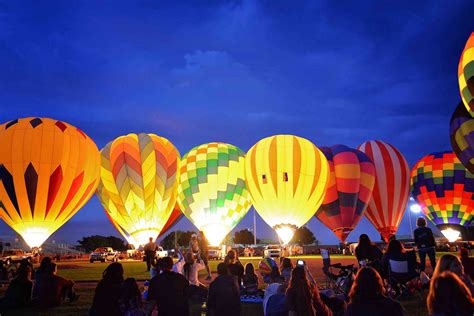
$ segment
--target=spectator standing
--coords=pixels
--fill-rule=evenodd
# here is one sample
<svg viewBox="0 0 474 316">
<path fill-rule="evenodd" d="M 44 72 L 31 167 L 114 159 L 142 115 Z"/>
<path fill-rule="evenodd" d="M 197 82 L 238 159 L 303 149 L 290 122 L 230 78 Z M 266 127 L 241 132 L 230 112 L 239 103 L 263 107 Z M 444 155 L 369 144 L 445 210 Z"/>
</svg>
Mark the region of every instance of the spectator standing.
<svg viewBox="0 0 474 316">
<path fill-rule="evenodd" d="M 189 252 L 191 252 L 196 258 L 199 254 L 199 242 L 196 234 L 194 232 L 191 236 L 191 238 L 189 244 Z"/>
<path fill-rule="evenodd" d="M 183 275 L 188 281 L 190 285 L 189 292 L 190 292 L 190 296 L 205 297 L 207 296 L 207 289 L 199 280 L 198 275 L 199 271 L 205 269 L 205 266 L 202 260 L 196 259 L 194 254 L 191 252 L 187 252 L 184 258 L 179 260 L 173 267 L 173 270 Z"/>
<path fill-rule="evenodd" d="M 464 268 L 460 260 L 457 256 L 450 254 L 444 254 L 440 259 L 433 274 L 433 278 L 434 277 L 444 272 L 449 271 L 455 274 L 460 278 L 470 291 L 471 294 L 474 295 L 474 286 L 472 281 L 469 276 L 464 273 Z"/>
<path fill-rule="evenodd" d="M 402 316 L 403 314 L 402 306 L 397 302 L 385 296 L 385 290 L 382 279 L 379 274 L 375 269 L 368 267 L 363 267 L 358 272 L 349 294 L 350 301 L 346 311 L 345 316 L 364 316 L 368 315 L 373 316 Z"/>
<path fill-rule="evenodd" d="M 427 306 L 429 314 L 433 316 L 448 316 L 452 315 L 459 316 L 472 316 L 474 312 L 474 301 L 469 291 L 469 290 L 456 274 L 447 271 L 436 275 L 434 275 L 430 283 L 430 291 L 427 298 Z"/>
<path fill-rule="evenodd" d="M 154 262 L 156 255 L 157 246 L 152 237 L 151 238 L 150 236 L 149 241 L 144 247 L 145 260 L 146 262 L 147 267 L 147 271 L 151 271 L 150 270 Z"/>
<path fill-rule="evenodd" d="M 203 231 L 200 231 L 200 246 L 199 244 L 200 252 L 200 256 L 205 266 L 208 276 L 207 274 L 206 280 L 211 280 L 212 278 L 210 268 L 208 262 L 208 248 L 209 246 L 208 241 L 205 236 Z"/>
<path fill-rule="evenodd" d="M 5 309 L 23 307 L 29 304 L 31 300 L 31 298 L 33 283 L 31 279 L 32 269 L 28 266 L 21 266 L 18 270 L 16 276 L 11 281 L 5 293 L 5 295 L 0 301 L 0 307 Z"/>
<path fill-rule="evenodd" d="M 162 261 L 162 273 L 155 276 L 150 282 L 149 289 L 147 297 L 147 301 L 152 303 L 149 307 L 152 307 L 156 304 L 159 316 L 185 316 L 189 315 L 189 307 L 188 303 L 189 295 L 189 281 L 181 274 L 171 271 L 173 267 L 173 260 L 169 257 L 164 257 Z M 152 308 L 147 309 L 147 315 L 151 315 Z"/>
<path fill-rule="evenodd" d="M 247 263 L 245 267 L 245 272 L 242 279 L 242 287 L 245 294 L 254 294 L 258 292 L 258 277 L 255 273 L 254 267 L 252 263 Z"/>
<path fill-rule="evenodd" d="M 213 316 L 225 315 L 228 316 L 239 316 L 241 307 L 240 302 L 240 297 L 239 286 L 235 277 L 231 275 L 227 266 L 225 263 L 220 263 L 217 267 L 218 277 L 210 284 L 207 305 L 208 315 Z"/>
<path fill-rule="evenodd" d="M 124 280 L 123 276 L 124 272 L 122 264 L 116 262 L 111 264 L 104 270 L 103 275 L 96 288 L 90 313 L 91 316 L 108 315 L 112 316 L 117 315 L 121 315 L 119 304 L 119 300 L 121 296 L 121 292 L 122 284 Z"/>
<path fill-rule="evenodd" d="M 242 279 L 244 272 L 244 268 L 242 264 L 240 262 L 238 258 L 237 254 L 235 250 L 231 249 L 228 253 L 224 261 L 224 263 L 226 263 L 231 274 L 232 275 L 237 277 L 237 281 L 239 285 L 240 287 L 242 283 Z"/>
<path fill-rule="evenodd" d="M 424 272 L 426 265 L 426 255 L 429 258 L 431 266 L 434 272 L 436 265 L 436 254 L 435 247 L 436 245 L 434 236 L 431 229 L 427 225 L 426 219 L 420 216 L 417 220 L 417 227 L 414 231 L 414 237 L 420 259 L 420 270 Z"/>
<path fill-rule="evenodd" d="M 123 283 L 121 288 L 121 292 L 119 302 L 120 307 L 121 315 L 126 316 L 144 316 L 142 298 L 137 282 L 134 278 L 127 278 Z"/>
<path fill-rule="evenodd" d="M 293 268 L 293 265 L 290 258 L 285 257 L 285 258 L 282 259 L 281 270 L 281 275 L 284 279 L 285 280 L 285 284 L 289 284 Z"/>
</svg>

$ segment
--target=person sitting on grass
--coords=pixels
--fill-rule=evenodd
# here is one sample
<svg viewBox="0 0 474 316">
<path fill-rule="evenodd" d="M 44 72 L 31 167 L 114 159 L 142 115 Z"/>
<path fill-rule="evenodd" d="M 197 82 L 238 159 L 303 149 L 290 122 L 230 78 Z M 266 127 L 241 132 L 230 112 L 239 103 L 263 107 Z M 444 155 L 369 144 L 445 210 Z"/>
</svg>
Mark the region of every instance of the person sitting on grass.
<svg viewBox="0 0 474 316">
<path fill-rule="evenodd" d="M 36 301 L 39 295 L 39 289 L 40 289 L 45 286 L 44 285 L 44 279 L 48 274 L 48 268 L 52 261 L 50 257 L 44 257 L 41 261 L 39 268 L 34 272 L 35 276 L 34 286 L 33 289 L 32 298 L 35 302 Z"/>
<path fill-rule="evenodd" d="M 465 248 L 461 248 L 460 251 L 460 259 L 462 264 L 464 268 L 464 272 L 472 279 L 470 280 L 474 280 L 474 258 L 470 257 L 469 256 L 469 250 Z"/>
<path fill-rule="evenodd" d="M 121 296 L 121 290 L 124 279 L 124 272 L 122 264 L 115 262 L 112 263 L 104 270 L 102 278 L 99 282 L 96 287 L 90 312 L 90 316 L 101 315 L 122 315 L 119 306 L 119 300 Z"/>
<path fill-rule="evenodd" d="M 264 307 L 264 311 L 266 311 L 267 304 L 270 298 L 274 295 L 280 294 L 284 294 L 286 289 L 286 285 L 284 283 L 284 279 L 281 275 L 279 268 L 275 265 L 276 266 L 272 266 L 271 271 L 269 275 L 264 276 L 264 280 L 268 285 L 265 290 L 264 295 L 264 299 L 263 303 Z"/>
<path fill-rule="evenodd" d="M 324 303 L 321 299 L 317 285 L 309 281 L 306 271 L 306 266 L 298 266 L 293 269 L 288 288 L 286 291 L 286 301 L 290 316 L 333 316 L 332 312 Z"/>
<path fill-rule="evenodd" d="M 33 284 L 31 277 L 32 271 L 30 267 L 26 266 L 22 266 L 18 268 L 17 275 L 11 281 L 6 291 L 4 297 L 0 301 L 0 307 L 3 309 L 23 307 L 28 305 L 30 303 Z"/>
<path fill-rule="evenodd" d="M 381 250 L 371 242 L 370 237 L 366 234 L 361 234 L 359 238 L 357 247 L 355 249 L 355 255 L 360 266 L 367 266 L 365 265 L 371 266 L 380 264 L 383 254 Z"/>
<path fill-rule="evenodd" d="M 119 302 L 120 309 L 121 315 L 126 316 L 144 316 L 143 307 L 142 296 L 140 290 L 136 281 L 134 278 L 127 278 L 123 283 L 121 288 L 121 292 Z"/>
<path fill-rule="evenodd" d="M 258 291 L 258 277 L 255 273 L 254 267 L 252 263 L 251 264 L 250 262 L 246 264 L 245 269 L 245 273 L 243 276 L 242 280 L 243 288 L 243 292 L 246 294 L 256 294 Z"/>
<path fill-rule="evenodd" d="M 190 285 L 188 280 L 181 274 L 172 271 L 173 267 L 173 261 L 171 257 L 164 257 L 162 261 L 162 273 L 157 275 L 152 279 L 150 281 L 147 298 L 147 308 L 146 315 L 151 315 L 156 304 L 158 313 L 161 316 L 185 316 L 189 315 L 189 289 Z"/>
<path fill-rule="evenodd" d="M 56 275 L 57 271 L 57 265 L 54 263 L 50 263 L 47 267 L 46 275 L 43 280 L 40 287 L 38 289 L 38 303 L 40 307 L 45 307 L 45 308 L 58 306 L 67 298 L 71 302 L 76 301 L 79 297 L 74 290 L 74 282 L 72 281 Z"/>
<path fill-rule="evenodd" d="M 370 267 L 363 267 L 358 272 L 349 294 L 350 300 L 346 310 L 345 316 L 364 316 L 368 315 L 375 316 L 402 316 L 403 314 L 402 306 L 397 302 L 385 296 L 385 290 L 382 278 L 376 270 Z"/>
<path fill-rule="evenodd" d="M 474 301 L 469 290 L 461 279 L 454 273 L 447 271 L 435 275 L 434 274 L 430 284 L 430 290 L 426 301 L 429 314 L 432 316 L 472 316 L 474 313 Z"/>
<path fill-rule="evenodd" d="M 209 293 L 207 303 L 208 315 L 213 316 L 223 315 L 230 316 L 239 316 L 241 307 L 240 302 L 240 296 L 239 287 L 237 283 L 237 279 L 231 275 L 227 266 L 225 263 L 218 263 L 217 269 L 218 277 L 209 285 Z"/>
<path fill-rule="evenodd" d="M 6 266 L 4 261 L 2 260 L 0 260 L 0 282 L 8 282 L 9 279 L 8 270 Z"/>
<path fill-rule="evenodd" d="M 472 281 L 469 276 L 464 273 L 464 269 L 462 264 L 460 260 L 457 256 L 450 254 L 444 254 L 439 260 L 438 264 L 437 264 L 433 274 L 433 277 L 442 273 L 442 272 L 449 271 L 457 275 L 464 283 L 470 291 L 470 292 L 474 297 L 474 285 Z"/>
</svg>

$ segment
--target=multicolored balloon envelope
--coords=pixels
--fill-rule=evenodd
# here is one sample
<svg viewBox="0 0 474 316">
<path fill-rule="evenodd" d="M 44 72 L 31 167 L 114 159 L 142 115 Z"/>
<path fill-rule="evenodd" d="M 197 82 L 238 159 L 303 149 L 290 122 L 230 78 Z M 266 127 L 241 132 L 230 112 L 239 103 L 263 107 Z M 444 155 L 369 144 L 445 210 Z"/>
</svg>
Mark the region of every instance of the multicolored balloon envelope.
<svg viewBox="0 0 474 316">
<path fill-rule="evenodd" d="M 6 223 L 22 236 L 26 243 L 32 248 L 41 246 L 47 238 L 74 215 L 89 199 L 93 195 L 98 183 L 100 164 L 100 156 L 96 144 L 81 130 L 67 123 L 47 118 L 30 117 L 11 121 L 0 126 L 0 215 Z"/>
<path fill-rule="evenodd" d="M 466 108 L 472 117 L 474 114 L 474 33 L 471 33 L 464 50 L 461 55 L 458 67 L 458 79 L 460 92 L 463 103 Z"/>
<path fill-rule="evenodd" d="M 468 112 L 461 101 L 451 117 L 450 126 L 450 138 L 453 151 L 461 162 L 471 173 L 474 172 L 474 119 Z"/>
<path fill-rule="evenodd" d="M 330 229 L 331 229 L 341 242 L 344 242 L 349 234 L 356 226 L 362 217 L 372 196 L 372 192 L 375 181 L 375 170 L 374 165 L 368 156 L 361 151 L 342 145 L 337 145 L 330 147 L 320 147 L 328 161 L 330 170 L 329 183 L 323 203 L 316 213 L 317 218 Z"/>
<path fill-rule="evenodd" d="M 295 230 L 306 223 L 314 214 L 323 201 L 329 179 L 329 165 L 323 153 L 310 141 L 293 135 L 277 135 L 260 140 L 248 151 L 245 170 L 247 183 L 251 194 L 254 207 L 260 215 L 278 234 L 283 243 L 288 243 L 292 238 Z"/>
<path fill-rule="evenodd" d="M 170 216 L 176 203 L 178 181 L 177 176 L 180 160 L 179 152 L 169 140 L 154 134 L 141 134 L 131 134 L 119 137 L 106 145 L 101 152 L 101 166 L 100 181 L 97 191 L 100 200 L 109 218 L 118 230 L 126 237 L 128 241 L 136 246 L 145 244 L 149 238 L 157 238 Z"/>
<path fill-rule="evenodd" d="M 453 152 L 446 151 L 429 154 L 418 161 L 413 168 L 411 172 L 411 188 L 413 197 L 417 200 L 427 218 L 440 228 L 443 233 L 451 241 L 456 240 L 459 235 L 459 230 L 455 226 L 469 226 L 473 218 L 474 210 L 474 175 L 465 169 Z"/>
<path fill-rule="evenodd" d="M 214 142 L 194 147 L 182 159 L 180 171 L 180 178 L 178 190 L 178 202 L 183 213 L 197 228 L 203 232 L 211 245 L 219 245 L 224 238 L 240 221 L 247 213 L 251 205 L 251 199 L 245 181 L 245 154 L 237 147 L 229 144 Z"/>
<path fill-rule="evenodd" d="M 365 142 L 357 148 L 366 154 L 374 163 L 376 176 L 372 197 L 366 210 L 365 215 L 386 241 L 397 232 L 399 225 L 404 214 L 409 196 L 409 190 L 410 172 L 408 164 L 402 154 L 392 145 L 377 140 Z"/>
</svg>

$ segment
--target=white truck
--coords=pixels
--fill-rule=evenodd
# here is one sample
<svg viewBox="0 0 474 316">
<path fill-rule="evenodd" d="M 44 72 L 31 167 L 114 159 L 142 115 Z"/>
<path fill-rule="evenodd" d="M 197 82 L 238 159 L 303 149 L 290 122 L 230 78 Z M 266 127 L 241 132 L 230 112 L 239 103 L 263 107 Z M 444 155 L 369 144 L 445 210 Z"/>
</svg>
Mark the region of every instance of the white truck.
<svg viewBox="0 0 474 316">
<path fill-rule="evenodd" d="M 161 246 L 159 246 L 156 251 L 156 257 L 158 258 L 167 257 L 168 255 L 168 251 L 163 249 Z"/>
<path fill-rule="evenodd" d="M 113 248 L 109 247 L 99 247 L 101 248 L 96 248 L 90 255 L 89 261 L 92 263 L 96 261 L 104 262 L 109 261 L 113 262 L 117 262 L 119 258 L 118 257 L 117 251 L 114 251 Z"/>
</svg>

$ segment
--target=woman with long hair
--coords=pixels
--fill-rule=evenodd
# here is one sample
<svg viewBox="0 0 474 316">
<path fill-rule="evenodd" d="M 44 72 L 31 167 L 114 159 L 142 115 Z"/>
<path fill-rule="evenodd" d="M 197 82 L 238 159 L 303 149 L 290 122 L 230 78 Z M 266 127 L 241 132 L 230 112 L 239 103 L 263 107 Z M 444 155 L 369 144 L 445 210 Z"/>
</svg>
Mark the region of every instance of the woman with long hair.
<svg viewBox="0 0 474 316">
<path fill-rule="evenodd" d="M 5 293 L 5 295 L 0 301 L 0 309 L 15 308 L 23 307 L 29 304 L 31 300 L 31 295 L 32 291 L 33 283 L 31 279 L 32 270 L 28 265 L 19 267 L 16 275 L 11 281 Z"/>
<path fill-rule="evenodd" d="M 286 291 L 286 300 L 290 316 L 332 316 L 332 312 L 322 301 L 316 284 L 308 278 L 306 267 L 298 266 L 293 269 L 289 285 Z"/>
<path fill-rule="evenodd" d="M 121 296 L 121 289 L 124 278 L 123 276 L 124 272 L 122 264 L 115 262 L 109 265 L 104 271 L 101 279 L 96 287 L 92 305 L 90 311 L 90 315 L 122 315 L 119 306 L 119 300 Z"/>
<path fill-rule="evenodd" d="M 367 264 L 371 264 L 375 262 L 380 261 L 383 255 L 381 250 L 371 242 L 370 237 L 366 234 L 361 234 L 359 238 L 357 247 L 355 249 L 355 254 L 358 262 L 361 266 L 365 266 Z"/>
<path fill-rule="evenodd" d="M 120 300 L 119 298 L 120 308 L 123 316 L 143 316 L 144 314 L 143 309 L 142 296 L 140 290 L 136 281 L 134 278 L 126 278 L 122 284 L 121 291 Z"/>
<path fill-rule="evenodd" d="M 288 284 L 291 277 L 291 274 L 293 269 L 293 265 L 290 258 L 285 257 L 282 259 L 281 268 L 281 274 L 285 280 L 285 283 Z"/>
<path fill-rule="evenodd" d="M 190 291 L 192 296 L 203 297 L 207 296 L 207 287 L 200 282 L 198 276 L 199 271 L 205 269 L 205 263 L 201 260 L 196 260 L 196 257 L 194 253 L 189 251 L 184 255 L 184 259 L 180 259 L 179 261 L 174 264 L 173 270 L 183 275 L 188 281 L 190 285 Z"/>
<path fill-rule="evenodd" d="M 427 307 L 430 315 L 443 316 L 471 316 L 474 312 L 474 301 L 467 287 L 456 274 L 448 271 L 434 275 L 430 284 L 430 291 L 427 298 Z"/>
<path fill-rule="evenodd" d="M 365 315 L 378 316 L 403 316 L 403 311 L 401 305 L 397 302 L 385 296 L 385 290 L 382 279 L 379 274 L 375 269 L 368 267 L 363 267 L 358 272 L 349 294 L 350 301 L 347 307 L 345 316 L 360 316 Z"/>
<path fill-rule="evenodd" d="M 258 292 L 258 277 L 255 273 L 254 267 L 252 263 L 247 263 L 245 267 L 245 272 L 242 278 L 242 289 L 244 293 L 249 294 L 253 294 Z"/>
<path fill-rule="evenodd" d="M 433 276 L 434 277 L 444 272 L 449 271 L 455 274 L 460 278 L 470 291 L 471 295 L 474 294 L 474 286 L 472 281 L 469 276 L 464 273 L 464 268 L 460 260 L 457 256 L 450 254 L 445 254 L 440 258 L 438 263 L 434 271 Z"/>
</svg>

